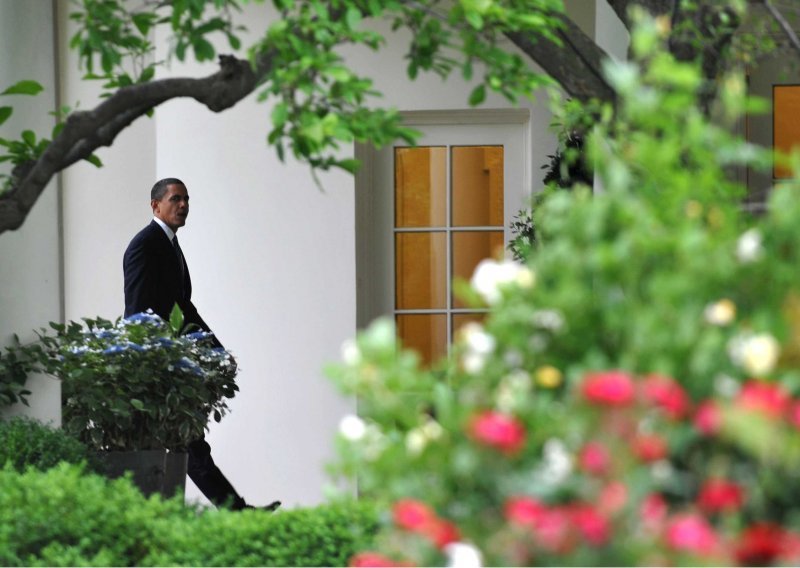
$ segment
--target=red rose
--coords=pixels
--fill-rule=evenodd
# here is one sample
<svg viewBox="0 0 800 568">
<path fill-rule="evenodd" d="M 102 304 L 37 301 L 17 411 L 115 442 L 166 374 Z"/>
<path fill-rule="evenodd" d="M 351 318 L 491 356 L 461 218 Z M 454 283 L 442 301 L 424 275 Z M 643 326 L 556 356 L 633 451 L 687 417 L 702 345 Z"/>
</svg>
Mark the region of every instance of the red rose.
<svg viewBox="0 0 800 568">
<path fill-rule="evenodd" d="M 397 526 L 410 531 L 419 531 L 425 526 L 436 520 L 436 514 L 429 506 L 422 502 L 410 499 L 402 499 L 395 503 L 393 509 L 393 520 Z"/>
<path fill-rule="evenodd" d="M 396 563 L 387 557 L 375 552 L 363 552 L 355 554 L 350 560 L 348 565 L 351 567 L 359 568 L 376 567 L 392 567 L 407 566 L 404 564 Z"/>
<path fill-rule="evenodd" d="M 735 555 L 740 565 L 749 566 L 763 566 L 770 565 L 783 552 L 784 530 L 780 527 L 770 523 L 759 523 L 746 528 L 738 539 Z"/>
<path fill-rule="evenodd" d="M 668 446 L 665 440 L 660 436 L 653 434 L 639 434 L 633 441 L 633 452 L 640 460 L 646 463 L 657 461 L 664 458 L 668 455 Z"/>
<path fill-rule="evenodd" d="M 393 508 L 393 518 L 396 525 L 401 528 L 422 535 L 440 548 L 458 540 L 460 536 L 458 529 L 453 524 L 439 518 L 433 509 L 424 503 L 411 499 L 403 499 L 396 502 Z"/>
<path fill-rule="evenodd" d="M 744 493 L 741 487 L 734 483 L 723 479 L 709 479 L 703 485 L 698 496 L 698 505 L 707 512 L 712 513 L 726 511 L 733 511 L 738 510 L 742 506 L 744 499 Z"/>
<path fill-rule="evenodd" d="M 590 402 L 603 405 L 622 406 L 629 404 L 634 399 L 634 381 L 627 373 L 617 370 L 604 372 L 590 373 L 585 375 L 581 388 L 584 396 Z"/>
<path fill-rule="evenodd" d="M 596 475 L 603 475 L 607 473 L 610 467 L 611 459 L 608 451 L 603 444 L 596 442 L 589 442 L 582 447 L 578 456 L 578 465 L 585 472 Z"/>
<path fill-rule="evenodd" d="M 507 500 L 504 509 L 505 517 L 509 523 L 525 526 L 533 527 L 540 517 L 545 509 L 545 506 L 535 499 L 527 496 L 516 496 Z"/>
<path fill-rule="evenodd" d="M 722 421 L 722 417 L 718 406 L 716 402 L 712 400 L 708 400 L 700 404 L 694 418 L 694 425 L 699 431 L 705 435 L 714 435 L 719 431 Z"/>
<path fill-rule="evenodd" d="M 706 555 L 713 554 L 718 547 L 719 541 L 718 537 L 711 526 L 705 518 L 696 514 L 685 514 L 674 517 L 667 528 L 665 538 L 668 546 L 675 550 L 687 552 L 699 555 Z"/>
<path fill-rule="evenodd" d="M 570 518 L 584 539 L 593 545 L 598 546 L 605 544 L 609 540 L 610 534 L 610 529 L 608 521 L 605 517 L 594 508 L 588 505 L 575 505 L 570 508 Z"/>
<path fill-rule="evenodd" d="M 772 418 L 777 418 L 786 414 L 791 402 L 789 394 L 778 383 L 769 383 L 757 380 L 751 380 L 743 385 L 736 399 L 737 406 L 744 409 L 760 412 Z"/>
<path fill-rule="evenodd" d="M 641 384 L 641 390 L 644 401 L 648 403 L 653 404 L 662 410 L 669 418 L 677 420 L 685 417 L 689 410 L 690 406 L 690 399 L 681 385 L 672 378 L 655 374 L 651 374 L 646 377 Z"/>
<path fill-rule="evenodd" d="M 523 424 L 514 417 L 492 411 L 486 411 L 474 417 L 470 422 L 469 431 L 471 437 L 480 443 L 494 448 L 506 453 L 511 454 L 518 452 L 525 444 L 526 434 Z"/>
</svg>

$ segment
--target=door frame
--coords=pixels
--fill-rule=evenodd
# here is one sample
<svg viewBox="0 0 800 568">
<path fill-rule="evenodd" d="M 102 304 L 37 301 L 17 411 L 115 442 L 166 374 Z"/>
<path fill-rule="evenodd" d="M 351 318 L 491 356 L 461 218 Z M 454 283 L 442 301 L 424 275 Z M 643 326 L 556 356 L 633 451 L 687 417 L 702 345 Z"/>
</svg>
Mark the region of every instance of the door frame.
<svg viewBox="0 0 800 568">
<path fill-rule="evenodd" d="M 355 177 L 355 234 L 356 256 L 356 324 L 358 329 L 364 329 L 380 312 L 380 299 L 376 297 L 372 283 L 373 275 L 391 269 L 392 258 L 382 258 L 376 251 L 371 238 L 377 229 L 375 225 L 381 216 L 377 214 L 373 188 L 376 184 L 376 161 L 378 150 L 372 145 L 356 143 L 354 155 L 362 164 Z M 413 127 L 440 126 L 523 125 L 522 147 L 522 185 L 532 193 L 531 176 L 531 109 L 517 108 L 501 109 L 425 110 L 400 111 L 404 126 Z M 511 219 L 504 219 L 506 231 Z"/>
</svg>

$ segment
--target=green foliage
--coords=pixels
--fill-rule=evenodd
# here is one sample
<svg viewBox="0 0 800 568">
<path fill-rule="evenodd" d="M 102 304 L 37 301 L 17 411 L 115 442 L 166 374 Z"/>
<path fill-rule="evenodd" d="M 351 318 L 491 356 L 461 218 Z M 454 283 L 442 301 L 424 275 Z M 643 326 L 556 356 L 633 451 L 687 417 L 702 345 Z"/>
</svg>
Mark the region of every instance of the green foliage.
<svg viewBox="0 0 800 568">
<path fill-rule="evenodd" d="M 42 330 L 36 343 L 20 348 L 19 352 L 25 360 L 35 362 L 36 367 L 62 380 L 63 428 L 96 450 L 125 450 L 179 448 L 203 436 L 210 414 L 219 422 L 228 409 L 226 399 L 232 398 L 238 389 L 234 381 L 237 366 L 230 354 L 212 345 L 210 333 L 200 331 L 181 336 L 180 326 L 173 328 L 155 314 L 143 313 L 113 322 L 100 318 L 84 320 L 85 324 L 70 322 L 65 325 L 50 323 L 54 333 Z M 182 316 L 173 314 L 175 320 L 182 320 Z"/>
<path fill-rule="evenodd" d="M 307 509 L 292 510 L 269 515 L 256 511 L 242 513 L 230 512 L 206 513 L 200 522 L 177 525 L 170 532 L 170 547 L 162 552 L 152 553 L 145 559 L 146 565 L 167 566 L 346 566 L 349 558 L 362 547 L 370 545 L 378 526 L 376 510 L 370 505 L 349 502 Z"/>
<path fill-rule="evenodd" d="M 62 464 L 45 472 L 30 470 L 21 474 L 8 467 L 0 471 L 0 565 L 46 566 L 343 566 L 354 550 L 369 543 L 377 525 L 377 516 L 372 506 L 346 503 L 274 513 L 252 510 L 237 512 L 222 510 L 200 511 L 184 506 L 180 496 L 166 501 L 156 496 L 146 499 L 126 478 L 110 481 L 100 476 L 87 474 L 79 467 Z"/>
<path fill-rule="evenodd" d="M 357 165 L 351 158 L 343 160 L 336 151 L 342 143 L 365 142 L 380 146 L 399 138 L 411 142 L 417 137 L 415 132 L 402 126 L 396 111 L 372 107 L 367 102 L 377 95 L 370 79 L 356 75 L 346 67 L 338 48 L 353 43 L 376 51 L 386 42 L 383 36 L 362 26 L 364 18 L 388 18 L 396 28 L 408 28 L 414 34 L 408 53 L 408 76 L 413 79 L 421 71 L 432 71 L 444 77 L 459 68 L 466 79 L 471 79 L 474 66 L 481 63 L 486 70 L 481 84 L 475 87 L 469 98 L 470 105 L 478 105 L 485 99 L 487 89 L 498 92 L 512 100 L 531 95 L 535 88 L 549 82 L 547 78 L 530 70 L 520 55 L 509 53 L 499 45 L 504 32 L 521 31 L 540 37 L 542 41 L 556 41 L 553 29 L 558 26 L 556 16 L 562 8 L 560 1 L 540 0 L 519 6 L 493 1 L 456 3 L 441 16 L 442 7 L 436 2 L 399 3 L 392 0 L 384 1 L 326 2 L 309 0 L 300 2 L 275 2 L 283 17 L 271 25 L 260 44 L 251 49 L 251 58 L 269 57 L 272 63 L 260 98 L 276 97 L 277 101 L 272 113 L 273 128 L 267 138 L 283 160 L 288 148 L 294 157 L 308 162 L 315 169 L 341 168 L 352 172 Z"/>
<path fill-rule="evenodd" d="M 22 417 L 17 417 L 7 420 L 0 420 L 0 465 L 9 465 L 20 473 L 29 467 L 42 470 L 48 469 L 62 462 L 76 464 L 92 461 L 91 456 L 86 446 L 62 430 L 45 425 L 31 419 Z"/>
<path fill-rule="evenodd" d="M 790 544 L 800 537 L 800 476 L 795 468 L 800 455 L 800 248 L 800 185 L 791 182 L 773 190 L 766 215 L 754 219 L 739 207 L 744 190 L 730 173 L 736 166 L 768 167 L 769 154 L 733 136 L 728 128 L 745 107 L 739 76 L 725 79 L 718 124 L 711 124 L 697 105 L 700 71 L 667 55 L 653 22 L 644 21 L 631 38 L 639 63 L 608 63 L 607 76 L 620 95 L 615 108 L 585 109 L 598 123 L 587 135 L 587 149 L 602 191 L 579 185 L 569 192 L 550 189 L 533 208 L 538 245 L 525 264 L 483 262 L 474 275 L 468 304 L 492 308 L 484 324 L 468 324 L 457 333 L 450 357 L 428 371 L 413 353 L 398 351 L 390 322 L 378 321 L 345 350 L 345 363 L 329 371 L 343 391 L 358 396 L 361 424 L 341 429 L 335 473 L 357 479 L 363 495 L 393 504 L 394 525 L 381 533 L 376 548 L 394 560 L 437 566 L 445 561 L 447 542 L 461 541 L 479 549 L 486 565 L 795 564 L 799 558 Z M 581 114 L 573 105 L 559 119 L 569 132 Z M 726 494 L 709 496 L 708 486 L 723 482 Z M 591 448 L 603 459 L 586 458 Z"/>
<path fill-rule="evenodd" d="M 19 345 L 18 337 L 14 336 L 14 343 L 11 347 L 4 350 L 0 350 L 0 409 L 6 406 L 19 402 L 27 405 L 27 396 L 31 394 L 25 387 L 30 366 L 24 356 L 21 356 L 17 348 Z"/>
</svg>

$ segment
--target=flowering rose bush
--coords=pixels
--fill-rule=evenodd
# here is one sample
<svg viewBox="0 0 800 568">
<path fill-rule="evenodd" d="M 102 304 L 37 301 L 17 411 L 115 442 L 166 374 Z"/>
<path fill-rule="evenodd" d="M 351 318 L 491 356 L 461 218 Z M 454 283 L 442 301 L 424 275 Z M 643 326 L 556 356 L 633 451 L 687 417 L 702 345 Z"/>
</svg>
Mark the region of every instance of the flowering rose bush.
<svg viewBox="0 0 800 568">
<path fill-rule="evenodd" d="M 115 321 L 84 318 L 84 323 L 50 324 L 55 333 L 41 331 L 37 343 L 21 348 L 25 358 L 62 381 L 63 428 L 91 447 L 102 450 L 182 449 L 187 443 L 202 437 L 211 414 L 217 422 L 227 410 L 226 399 L 233 397 L 238 389 L 234 381 L 237 366 L 229 353 L 212 345 L 210 333 L 201 331 L 182 335 L 182 316 L 177 308 L 169 323 L 150 311 Z"/>
<path fill-rule="evenodd" d="M 391 323 L 381 319 L 345 349 L 345 363 L 329 370 L 342 389 L 359 397 L 359 417 L 349 417 L 337 441 L 340 451 L 335 473 L 358 478 L 359 494 L 384 502 L 389 514 L 375 550 L 353 559 L 353 565 L 458 563 L 455 551 L 469 548 L 468 562 L 495 565 L 673 565 L 792 564 L 800 562 L 800 216 L 800 187 L 788 183 L 772 192 L 766 213 L 755 219 L 738 207 L 744 190 L 729 178 L 729 169 L 745 161 L 762 165 L 765 155 L 707 121 L 694 105 L 699 78 L 694 69 L 656 50 L 658 25 L 645 21 L 631 40 L 644 64 L 609 64 L 608 77 L 621 96 L 616 110 L 604 109 L 586 143 L 604 192 L 593 195 L 586 188 L 548 194 L 534 211 L 539 245 L 523 265 L 486 261 L 463 301 L 491 307 L 485 322 L 462 327 L 448 359 L 430 368 L 421 367 L 417 355 L 397 348 Z M 733 119 L 746 104 L 729 91 L 721 102 L 724 115 Z"/>
</svg>

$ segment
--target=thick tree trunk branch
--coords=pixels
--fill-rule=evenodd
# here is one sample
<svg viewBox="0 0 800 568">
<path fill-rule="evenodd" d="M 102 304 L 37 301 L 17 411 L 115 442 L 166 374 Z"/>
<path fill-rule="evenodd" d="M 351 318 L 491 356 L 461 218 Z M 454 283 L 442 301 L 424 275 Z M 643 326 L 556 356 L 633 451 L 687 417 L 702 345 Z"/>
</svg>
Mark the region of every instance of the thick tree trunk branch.
<svg viewBox="0 0 800 568">
<path fill-rule="evenodd" d="M 594 98 L 607 101 L 613 101 L 614 92 L 604 79 L 601 70 L 601 63 L 608 55 L 573 22 L 566 17 L 562 17 L 563 26 L 558 33 L 563 45 L 559 46 L 550 41 L 533 38 L 518 32 L 510 32 L 505 35 L 529 57 L 536 62 L 573 97 L 582 100 Z"/>
<path fill-rule="evenodd" d="M 122 88 L 91 111 L 77 112 L 69 116 L 63 129 L 37 161 L 19 166 L 13 171 L 14 185 L 0 200 L 0 233 L 19 228 L 43 191 L 55 174 L 76 162 L 92 155 L 98 148 L 111 145 L 118 134 L 135 120 L 162 103 L 175 98 L 190 97 L 207 106 L 211 111 L 218 112 L 229 108 L 251 93 L 271 67 L 271 56 L 263 56 L 254 70 L 248 62 L 229 56 L 220 56 L 220 70 L 210 76 L 199 79 L 182 78 L 166 79 Z"/>
<path fill-rule="evenodd" d="M 800 53 L 800 39 L 794 31 L 789 23 L 779 10 L 773 6 L 769 0 L 763 0 L 763 4 L 765 7 L 781 28 L 789 41 L 790 45 Z"/>
</svg>

